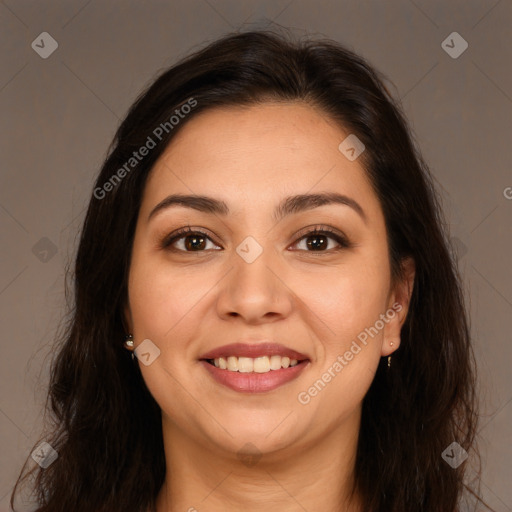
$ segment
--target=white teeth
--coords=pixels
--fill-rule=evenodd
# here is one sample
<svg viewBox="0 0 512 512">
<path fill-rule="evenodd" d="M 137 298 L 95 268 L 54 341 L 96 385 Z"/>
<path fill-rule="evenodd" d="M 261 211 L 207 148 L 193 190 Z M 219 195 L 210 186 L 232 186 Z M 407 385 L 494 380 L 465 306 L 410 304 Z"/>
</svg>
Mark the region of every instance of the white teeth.
<svg viewBox="0 0 512 512">
<path fill-rule="evenodd" d="M 281 367 L 281 356 L 277 355 L 274 355 L 270 357 L 270 369 L 273 370 L 279 370 Z"/>
<path fill-rule="evenodd" d="M 253 371 L 257 373 L 264 373 L 268 372 L 271 368 L 270 364 L 270 360 L 268 356 L 262 356 L 264 357 L 259 357 L 254 359 L 253 367 Z"/>
<path fill-rule="evenodd" d="M 251 358 L 243 357 L 239 357 L 238 360 L 238 371 L 242 373 L 246 373 L 253 372 L 254 366 L 254 360 Z"/>
<path fill-rule="evenodd" d="M 255 358 L 230 356 L 226 358 L 221 357 L 214 359 L 214 365 L 218 368 L 231 371 L 238 371 L 242 373 L 249 373 L 253 372 L 258 373 L 266 373 L 272 370 L 278 370 L 282 368 L 286 368 L 295 366 L 299 363 L 297 359 L 290 360 L 290 358 L 286 356 L 273 355 L 271 356 L 263 356 Z"/>
</svg>

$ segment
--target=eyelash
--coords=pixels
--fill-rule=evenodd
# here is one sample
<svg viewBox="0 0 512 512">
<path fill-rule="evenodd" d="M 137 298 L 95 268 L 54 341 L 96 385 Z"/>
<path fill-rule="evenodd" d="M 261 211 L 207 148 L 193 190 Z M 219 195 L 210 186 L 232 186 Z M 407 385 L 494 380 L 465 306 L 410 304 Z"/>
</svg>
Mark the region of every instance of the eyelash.
<svg viewBox="0 0 512 512">
<path fill-rule="evenodd" d="M 299 238 L 293 245 L 310 236 L 315 234 L 322 235 L 327 235 L 327 237 L 335 240 L 341 247 L 329 250 L 309 251 L 306 250 L 303 252 L 323 254 L 329 254 L 345 249 L 351 248 L 352 244 L 344 236 L 328 227 L 324 226 L 315 226 L 315 227 L 305 232 L 298 234 Z M 203 236 L 217 245 L 206 232 L 196 229 L 192 229 L 189 225 L 167 236 L 161 241 L 160 245 L 162 249 L 166 249 L 173 252 L 190 253 L 194 253 L 207 252 L 207 250 L 195 251 L 189 251 L 173 248 L 169 248 L 172 244 L 188 235 L 195 234 Z"/>
</svg>

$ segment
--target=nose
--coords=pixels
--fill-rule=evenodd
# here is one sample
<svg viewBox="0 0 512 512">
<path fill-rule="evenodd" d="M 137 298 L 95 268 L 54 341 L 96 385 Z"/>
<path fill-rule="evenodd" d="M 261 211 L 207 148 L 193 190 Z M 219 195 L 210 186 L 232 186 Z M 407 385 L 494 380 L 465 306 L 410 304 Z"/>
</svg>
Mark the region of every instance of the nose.
<svg viewBox="0 0 512 512">
<path fill-rule="evenodd" d="M 262 247 L 249 240 L 247 244 L 241 243 L 230 259 L 231 269 L 226 276 L 219 284 L 219 295 L 217 303 L 218 313 L 222 318 L 239 317 L 249 324 L 256 324 L 279 320 L 289 315 L 292 309 L 293 301 L 293 293 L 287 285 L 284 271 L 272 249 Z M 257 258 L 253 259 L 258 252 Z"/>
</svg>

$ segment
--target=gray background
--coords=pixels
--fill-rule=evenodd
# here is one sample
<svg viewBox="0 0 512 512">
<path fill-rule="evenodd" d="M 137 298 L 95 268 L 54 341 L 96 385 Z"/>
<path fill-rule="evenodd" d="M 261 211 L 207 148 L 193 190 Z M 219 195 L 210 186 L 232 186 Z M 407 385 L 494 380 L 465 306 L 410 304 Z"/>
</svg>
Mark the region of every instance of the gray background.
<svg viewBox="0 0 512 512">
<path fill-rule="evenodd" d="M 511 157 L 512 95 L 512 2 L 508 0 L 453 0 L 333 1 L 277 0 L 258 1 L 212 0 L 131 2 L 90 0 L 49 2 L 0 0 L 0 111 L 1 149 L 0 194 L 0 320 L 1 324 L 0 391 L 0 510 L 8 510 L 8 497 L 19 469 L 39 435 L 52 342 L 64 305 L 64 268 L 71 259 L 94 179 L 118 124 L 141 89 L 178 58 L 231 30 L 265 27 L 270 19 L 299 33 L 335 38 L 364 56 L 393 82 L 392 92 L 401 99 L 419 145 L 436 178 L 464 279 L 480 376 L 484 415 L 480 431 L 484 467 L 482 494 L 497 511 L 512 511 L 512 490 L 510 486 L 512 415 L 510 319 L 512 315 L 511 228 L 512 189 Z M 30 45 L 44 31 L 58 41 L 58 49 L 45 60 Z M 470 45 L 457 59 L 449 56 L 441 43 L 456 30 Z"/>
</svg>

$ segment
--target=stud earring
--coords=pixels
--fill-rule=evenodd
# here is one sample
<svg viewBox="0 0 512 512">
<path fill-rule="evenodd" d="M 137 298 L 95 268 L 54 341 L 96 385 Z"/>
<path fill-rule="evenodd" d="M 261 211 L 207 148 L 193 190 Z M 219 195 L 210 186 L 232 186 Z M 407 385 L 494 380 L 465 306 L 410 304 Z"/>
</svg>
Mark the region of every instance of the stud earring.
<svg viewBox="0 0 512 512">
<path fill-rule="evenodd" d="M 126 336 L 124 344 L 126 349 L 131 351 L 131 354 L 132 360 L 135 358 L 133 350 L 134 345 L 133 336 L 132 334 L 131 334 L 126 335 Z"/>
</svg>

